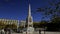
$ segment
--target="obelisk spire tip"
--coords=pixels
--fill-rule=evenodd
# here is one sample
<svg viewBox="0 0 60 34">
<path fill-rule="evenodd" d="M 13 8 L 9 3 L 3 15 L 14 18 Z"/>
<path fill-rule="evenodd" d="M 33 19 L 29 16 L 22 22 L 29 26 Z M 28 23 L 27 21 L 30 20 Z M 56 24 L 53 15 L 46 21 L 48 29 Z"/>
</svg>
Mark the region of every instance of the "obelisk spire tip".
<svg viewBox="0 0 60 34">
<path fill-rule="evenodd" d="M 31 16 L 31 5 L 29 3 L 29 16 Z"/>
</svg>

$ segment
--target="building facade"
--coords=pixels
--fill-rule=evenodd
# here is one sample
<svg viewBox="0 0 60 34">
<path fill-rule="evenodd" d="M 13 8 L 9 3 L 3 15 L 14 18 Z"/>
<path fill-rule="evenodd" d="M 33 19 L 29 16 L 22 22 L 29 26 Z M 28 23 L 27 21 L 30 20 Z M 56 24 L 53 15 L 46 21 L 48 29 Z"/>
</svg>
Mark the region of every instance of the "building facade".
<svg viewBox="0 0 60 34">
<path fill-rule="evenodd" d="M 0 22 L 4 24 L 13 24 L 13 23 L 17 25 L 19 25 L 19 20 L 15 20 L 9 19 L 0 19 Z"/>
<path fill-rule="evenodd" d="M 26 21 L 22 20 L 21 19 L 19 26 L 25 26 L 26 25 Z"/>
</svg>

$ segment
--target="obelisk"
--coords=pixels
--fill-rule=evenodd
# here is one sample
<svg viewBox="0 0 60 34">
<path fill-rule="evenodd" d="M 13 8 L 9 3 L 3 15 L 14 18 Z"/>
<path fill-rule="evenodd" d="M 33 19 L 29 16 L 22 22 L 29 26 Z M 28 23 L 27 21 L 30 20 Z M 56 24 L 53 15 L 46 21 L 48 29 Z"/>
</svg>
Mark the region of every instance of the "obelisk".
<svg viewBox="0 0 60 34">
<path fill-rule="evenodd" d="M 33 25 L 33 19 L 31 15 L 31 5 L 29 3 L 29 7 L 28 14 L 26 22 L 27 22 L 27 33 L 25 34 L 33 34 L 34 30 Z"/>
</svg>

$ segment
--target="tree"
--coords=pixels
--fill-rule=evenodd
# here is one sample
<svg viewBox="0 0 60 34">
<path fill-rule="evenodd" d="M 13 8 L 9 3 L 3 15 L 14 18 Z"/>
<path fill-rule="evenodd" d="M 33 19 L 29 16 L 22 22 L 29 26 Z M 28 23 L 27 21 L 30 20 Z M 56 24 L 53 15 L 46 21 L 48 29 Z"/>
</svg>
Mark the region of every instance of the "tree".
<svg viewBox="0 0 60 34">
<path fill-rule="evenodd" d="M 14 22 L 11 26 L 12 29 L 17 29 L 17 26 Z"/>
<path fill-rule="evenodd" d="M 6 24 L 3 23 L 5 22 L 0 21 L 0 29 L 5 28 Z"/>
<path fill-rule="evenodd" d="M 43 28 L 47 26 L 45 25 L 49 22 L 45 21 L 41 21 L 39 22 L 34 22 L 33 24 L 34 28 Z"/>
<path fill-rule="evenodd" d="M 52 0 L 52 2 L 48 1 L 49 4 L 48 7 L 41 8 L 37 8 L 37 12 L 42 12 L 44 15 L 44 17 L 49 17 L 47 16 L 51 15 L 50 19 L 52 19 L 56 17 L 56 16 L 60 16 L 60 1 Z"/>
<path fill-rule="evenodd" d="M 33 27 L 35 28 L 39 28 L 40 27 L 39 24 L 41 23 L 33 22 Z"/>
<path fill-rule="evenodd" d="M 51 20 L 51 23 L 60 23 L 60 17 L 57 16 Z"/>
<path fill-rule="evenodd" d="M 45 28 L 48 22 L 46 21 L 40 21 L 42 22 L 38 22 L 40 23 L 40 27 Z"/>
<path fill-rule="evenodd" d="M 56 16 L 56 17 L 52 19 L 50 23 L 47 24 L 47 28 L 48 26 L 47 30 L 54 31 L 60 31 L 60 17 Z"/>
<path fill-rule="evenodd" d="M 17 25 L 13 23 L 14 24 L 8 24 L 4 27 L 6 28 L 17 29 Z"/>
<path fill-rule="evenodd" d="M 22 30 L 24 27 L 25 26 L 20 26 L 18 27 Z"/>
<path fill-rule="evenodd" d="M 56 31 L 60 30 L 60 24 L 59 26 L 60 22 L 60 1 L 56 0 L 52 0 L 50 1 L 48 0 L 49 5 L 47 7 L 41 8 L 37 8 L 37 12 L 39 12 L 43 14 L 44 14 L 43 20 L 44 18 L 49 16 L 50 18 L 49 23 L 47 25 L 47 30 L 53 31 L 51 30 Z"/>
</svg>

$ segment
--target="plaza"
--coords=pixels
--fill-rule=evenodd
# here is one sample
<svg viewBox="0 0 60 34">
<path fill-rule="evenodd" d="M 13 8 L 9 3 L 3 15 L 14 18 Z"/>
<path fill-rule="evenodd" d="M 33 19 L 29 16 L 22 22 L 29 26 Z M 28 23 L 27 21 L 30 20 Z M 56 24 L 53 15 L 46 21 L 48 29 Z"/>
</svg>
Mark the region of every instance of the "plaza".
<svg viewBox="0 0 60 34">
<path fill-rule="evenodd" d="M 60 32 L 50 32 L 46 31 L 45 34 L 60 34 Z M 24 34 L 22 33 L 11 33 L 14 34 Z M 36 34 L 40 34 L 38 33 L 33 33 Z M 42 34 L 43 34 L 43 33 L 42 32 Z"/>
<path fill-rule="evenodd" d="M 44 1 L 42 2 L 42 0 L 38 0 L 36 1 L 36 0 L 33 1 L 33 0 L 32 1 L 30 0 L 27 1 L 27 0 L 26 1 L 25 0 L 23 1 L 23 0 L 20 0 L 17 2 L 17 0 L 16 0 L 16 3 L 15 0 L 12 1 L 12 0 L 10 1 L 11 0 L 3 1 L 1 5 L 3 5 L 3 7 L 1 6 L 1 8 L 0 8 L 1 9 L 1 8 L 5 8 L 1 10 L 2 13 L 0 13 L 0 17 L 1 17 L 1 19 L 0 19 L 0 34 L 60 34 L 60 13 L 56 11 L 60 11 L 59 9 L 60 9 L 60 2 L 58 2 L 59 3 L 53 4 L 54 7 L 50 6 L 47 4 L 49 7 L 46 6 L 46 7 L 44 5 L 46 5 L 45 2 L 48 2 L 48 1 Z M 13 18 L 13 19 L 3 19 L 11 16 L 11 18 Z M 6 10 L 6 13 L 5 14 L 3 13 L 3 10 L 5 11 Z M 3 16 L 1 16 L 1 14 L 3 15 L 4 14 L 4 17 Z M 19 5 L 20 2 L 22 3 Z M 35 11 L 37 11 L 35 14 Z M 37 13 L 37 12 L 40 12 L 40 13 Z M 32 2 L 30 3 L 30 1 Z M 40 4 L 40 2 L 42 3 Z M 44 9 L 43 7 L 45 7 Z M 5 9 L 6 7 L 7 9 Z M 44 11 L 46 11 L 45 13 Z M 37 22 L 34 22 L 37 21 Z M 43 4 L 44 3 L 44 5 Z M 9 5 L 9 4 L 11 4 Z M 11 11 L 9 12 L 9 11 Z M 8 13 L 6 14 L 6 13 Z M 54 13 L 52 14 L 52 13 Z M 41 20 L 39 21 L 39 20 Z M 19 5 L 19 6 L 18 5 Z M 9 7 L 8 7 L 9 6 Z M 21 6 L 21 7 L 20 7 Z M 20 12 L 21 11 L 21 12 Z M 55 12 L 55 13 L 54 12 Z M 51 14 L 50 13 L 51 13 Z M 59 15 L 58 14 L 59 14 Z M 6 16 L 5 16 L 6 15 Z M 3 17 L 3 18 L 2 18 Z M 14 17 L 14 18 L 13 17 Z M 18 18 L 17 17 L 18 17 Z"/>
</svg>

